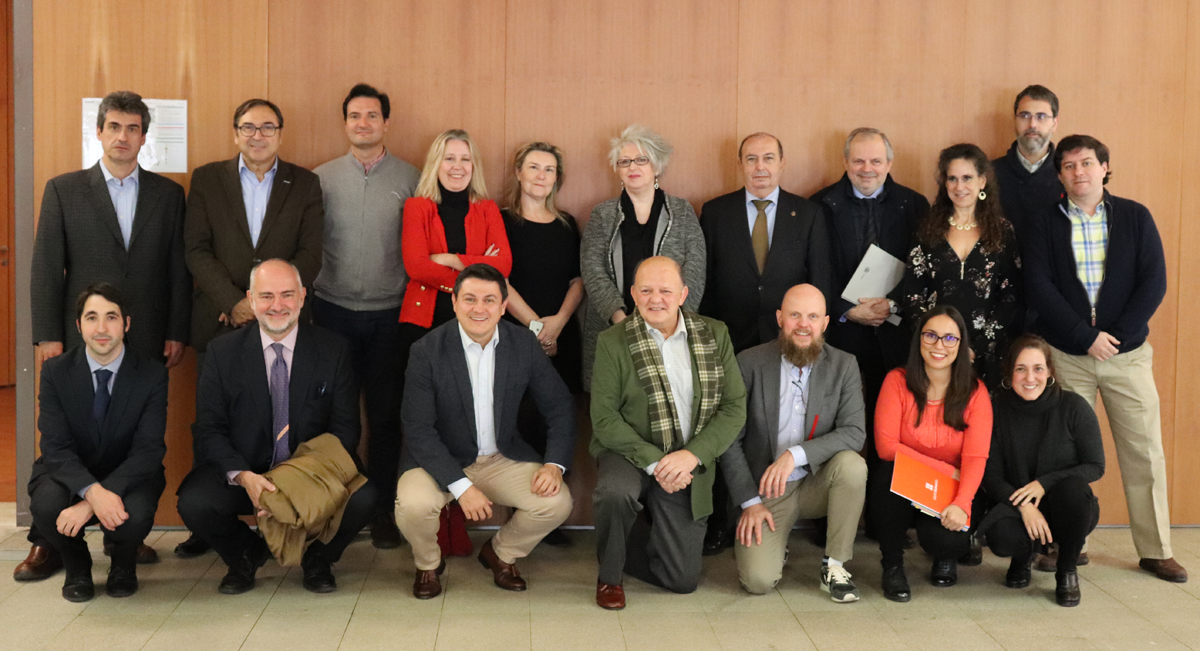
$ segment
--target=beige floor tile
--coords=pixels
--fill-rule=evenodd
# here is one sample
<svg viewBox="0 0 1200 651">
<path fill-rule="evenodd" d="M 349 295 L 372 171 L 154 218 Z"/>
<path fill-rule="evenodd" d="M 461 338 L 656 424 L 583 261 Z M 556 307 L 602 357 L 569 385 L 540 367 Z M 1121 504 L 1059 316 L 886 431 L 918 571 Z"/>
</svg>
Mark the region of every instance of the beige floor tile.
<svg viewBox="0 0 1200 651">
<path fill-rule="evenodd" d="M 159 628 L 167 615 L 111 614 L 93 615 L 82 614 L 73 620 L 46 647 L 56 651 L 77 651 L 82 648 L 91 651 L 123 651 L 141 648 Z"/>
<path fill-rule="evenodd" d="M 474 559 L 456 559 L 455 572 L 443 575 L 444 599 L 444 612 L 463 613 L 485 613 L 524 616 L 527 620 L 530 610 L 530 599 L 528 591 L 514 592 L 502 589 L 495 585 L 492 573 L 483 567 Z"/>
<path fill-rule="evenodd" d="M 317 594 L 307 591 L 302 585 L 303 573 L 300 567 L 288 568 L 287 573 L 280 582 L 264 611 L 264 615 L 271 615 L 289 613 L 299 614 L 310 613 L 336 613 L 349 615 L 353 612 L 366 577 L 366 572 L 344 572 L 339 568 L 333 570 L 338 589 L 331 593 Z"/>
<path fill-rule="evenodd" d="M 269 615 L 265 613 L 260 616 L 241 647 L 241 651 L 278 651 L 282 649 L 303 649 L 307 651 L 333 651 L 339 648 L 351 617 L 349 613 L 332 613 L 310 612 L 301 614 L 293 612 L 285 612 Z"/>
<path fill-rule="evenodd" d="M 440 651 L 529 651 L 531 647 L 530 620 L 528 614 L 447 613 L 442 616 L 438 634 L 436 649 Z"/>
<path fill-rule="evenodd" d="M 214 614 L 174 613 L 167 618 L 140 651 L 238 651 L 259 618 L 259 613 L 239 613 L 232 610 L 219 615 Z"/>
<path fill-rule="evenodd" d="M 1110 610 L 1089 612 L 1072 609 L 1064 609 L 1072 612 L 1059 613 L 1060 621 L 1093 644 L 1097 649 L 1116 651 L 1124 651 L 1137 648 L 1164 651 L 1182 650 L 1188 648 L 1171 635 L 1132 611 L 1114 611 Z"/>
<path fill-rule="evenodd" d="M 704 587 L 696 593 L 706 612 L 745 612 L 786 614 L 790 612 L 788 604 L 779 590 L 773 590 L 763 595 L 753 595 L 748 593 L 741 587 L 736 566 L 736 562 L 731 554 L 726 553 L 716 557 L 724 562 L 709 562 L 705 564 L 704 575 Z M 785 589 L 798 586 L 796 580 L 786 572 L 779 586 Z M 805 582 L 804 588 L 814 591 L 819 591 L 816 583 Z"/>
<path fill-rule="evenodd" d="M 1172 603 L 1164 604 L 1155 609 L 1144 611 L 1140 614 L 1152 624 L 1193 649 L 1200 649 L 1200 604 L 1178 604 Z"/>
<path fill-rule="evenodd" d="M 563 612 L 541 612 L 531 615 L 530 623 L 532 651 L 622 651 L 626 648 L 619 613 L 601 610 L 593 605 L 592 609 L 589 613 Z"/>
<path fill-rule="evenodd" d="M 932 615 L 923 613 L 904 613 L 897 611 L 884 614 L 883 618 L 903 641 L 913 649 L 926 650 L 945 649 L 1001 651 L 1003 647 L 967 614 L 962 612 L 952 612 Z"/>
<path fill-rule="evenodd" d="M 625 612 L 640 613 L 705 613 L 705 605 L 699 596 L 699 589 L 696 593 L 686 594 L 677 594 L 627 576 L 623 585 L 626 596 L 627 607 Z M 708 586 L 702 581 L 700 590 L 706 590 Z M 591 593 L 594 603 L 594 586 Z"/>
<path fill-rule="evenodd" d="M 1028 611 L 1011 610 L 973 611 L 965 612 L 976 624 L 1005 649 L 1017 650 L 1034 649 L 1049 649 L 1057 651 L 1071 651 L 1083 649 L 1095 649 L 1094 645 L 1069 627 L 1058 613 L 1047 611 Z"/>
<path fill-rule="evenodd" d="M 708 618 L 712 628 L 717 637 L 721 649 L 729 651 L 772 651 L 782 649 L 793 651 L 815 650 L 817 648 L 793 615 L 774 612 L 766 613 L 725 612 L 719 613 L 709 612 Z"/>
<path fill-rule="evenodd" d="M 228 568 L 217 558 L 209 566 L 206 572 L 195 583 L 184 599 L 179 604 L 173 612 L 183 614 L 210 614 L 217 616 L 233 613 L 260 614 L 271 599 L 283 577 L 284 571 L 271 563 L 259 570 L 256 576 L 256 585 L 251 591 L 238 595 L 226 595 L 219 593 L 217 589 L 221 579 L 226 573 Z M 211 562 L 206 559 L 193 559 L 193 561 Z"/>
<path fill-rule="evenodd" d="M 531 583 L 528 592 L 528 602 L 531 613 L 574 615 L 587 615 L 605 611 L 595 604 L 595 577 L 588 575 L 571 578 L 551 578 L 535 583 Z"/>
<path fill-rule="evenodd" d="M 667 648 L 682 649 L 689 651 L 707 651 L 720 649 L 720 644 L 711 624 L 704 613 L 686 612 L 632 612 L 628 609 L 620 613 L 620 618 L 627 649 L 631 651 L 660 651 Z"/>
<path fill-rule="evenodd" d="M 7 598 L 18 590 L 23 584 L 16 581 L 11 578 L 13 572 L 20 561 L 15 560 L 9 561 L 0 561 L 0 608 Z"/>
<path fill-rule="evenodd" d="M 59 597 L 60 606 L 51 602 L 43 603 L 27 604 L 19 609 L 11 599 L 0 606 L 0 629 L 4 648 L 14 650 L 30 650 L 46 648 L 53 640 L 55 636 L 75 620 L 85 605 L 66 602 Z"/>
<path fill-rule="evenodd" d="M 877 651 L 906 649 L 908 648 L 879 612 L 856 608 L 854 611 L 836 612 L 797 612 L 796 617 L 809 637 L 818 649 L 871 649 Z"/>
<path fill-rule="evenodd" d="M 392 651 L 398 649 L 409 651 L 432 651 L 435 647 L 438 636 L 441 618 L 437 616 L 408 617 L 400 618 L 381 614 L 361 615 L 357 613 L 350 619 L 338 651 Z"/>
</svg>

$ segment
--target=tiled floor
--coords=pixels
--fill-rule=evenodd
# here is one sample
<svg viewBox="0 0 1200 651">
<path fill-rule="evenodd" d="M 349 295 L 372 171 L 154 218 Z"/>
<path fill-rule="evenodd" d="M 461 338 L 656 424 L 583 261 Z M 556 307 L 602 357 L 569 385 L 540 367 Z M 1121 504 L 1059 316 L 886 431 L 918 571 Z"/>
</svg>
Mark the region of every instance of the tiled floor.
<svg viewBox="0 0 1200 651">
<path fill-rule="evenodd" d="M 430 649 L 461 651 L 476 649 L 618 650 L 893 649 L 1040 649 L 1200 649 L 1200 578 L 1183 585 L 1168 584 L 1138 570 L 1127 529 L 1104 529 L 1092 536 L 1090 566 L 1082 568 L 1083 604 L 1072 610 L 1053 603 L 1053 575 L 1036 573 L 1030 589 L 1009 591 L 1002 584 L 1006 562 L 986 553 L 983 567 L 960 569 L 960 585 L 937 590 L 922 579 L 929 565 L 920 553 L 909 553 L 909 574 L 915 593 L 911 604 L 895 604 L 881 597 L 878 548 L 860 539 L 851 569 L 864 597 L 858 604 L 837 605 L 816 587 L 820 551 L 798 535 L 792 538 L 790 562 L 777 592 L 755 598 L 740 591 L 731 553 L 707 560 L 700 590 L 691 595 L 671 595 L 631 579 L 627 583 L 629 606 L 621 613 L 603 611 L 593 604 L 595 565 L 591 532 L 571 532 L 576 545 L 566 549 L 540 548 L 519 564 L 531 587 L 527 593 L 502 593 L 473 558 L 449 560 L 443 597 L 422 603 L 411 597 L 412 566 L 409 548 L 377 552 L 364 538 L 351 546 L 336 570 L 339 592 L 317 596 L 302 590 L 299 569 L 285 570 L 272 563 L 261 571 L 257 589 L 235 598 L 218 594 L 215 588 L 225 569 L 213 554 L 183 562 L 170 554 L 183 532 L 155 532 L 149 540 L 164 560 L 158 565 L 139 568 L 140 593 L 120 601 L 101 596 L 86 604 L 71 604 L 60 598 L 62 575 L 34 584 L 18 584 L 7 578 L 27 550 L 23 531 L 13 526 L 13 504 L 0 504 L 0 650 L 49 649 L 203 651 L 267 649 L 305 650 Z M 1176 557 L 1194 572 L 1200 572 L 1200 529 L 1175 529 Z M 108 562 L 96 553 L 95 580 L 102 587 Z M 489 534 L 476 532 L 477 545 Z"/>
</svg>

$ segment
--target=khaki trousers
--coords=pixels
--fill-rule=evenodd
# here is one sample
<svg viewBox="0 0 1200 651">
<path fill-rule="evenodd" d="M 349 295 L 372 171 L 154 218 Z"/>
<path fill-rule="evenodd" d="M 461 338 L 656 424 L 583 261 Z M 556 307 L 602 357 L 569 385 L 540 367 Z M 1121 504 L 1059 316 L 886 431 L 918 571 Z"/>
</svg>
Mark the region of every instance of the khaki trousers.
<svg viewBox="0 0 1200 651">
<path fill-rule="evenodd" d="M 1063 388 L 1079 394 L 1094 408 L 1098 391 L 1104 403 L 1114 441 L 1126 499 L 1134 543 L 1140 558 L 1163 559 L 1172 558 L 1167 477 L 1161 430 L 1159 399 L 1152 370 L 1153 350 L 1148 342 L 1134 350 L 1116 355 L 1103 363 L 1087 355 L 1074 356 L 1052 348 L 1057 377 Z"/>
<path fill-rule="evenodd" d="M 510 460 L 498 453 L 479 457 L 463 470 L 474 486 L 483 492 L 494 504 L 515 508 L 510 520 L 500 528 L 492 540 L 494 549 L 501 562 L 512 563 L 528 555 L 543 537 L 563 523 L 572 511 L 573 502 L 565 481 L 555 497 L 541 497 L 531 491 L 532 478 L 543 464 Z M 443 491 L 429 473 L 416 467 L 402 474 L 398 481 L 395 511 L 397 526 L 411 545 L 416 568 L 423 571 L 436 569 L 441 563 L 441 552 L 437 540 L 440 512 L 453 498 L 451 493 Z"/>
<path fill-rule="evenodd" d="M 852 559 L 854 542 L 865 499 L 867 476 L 866 462 L 858 452 L 842 451 L 831 457 L 816 473 L 787 484 L 784 495 L 764 501 L 764 505 L 770 510 L 775 524 L 774 533 L 764 524 L 762 544 L 747 547 L 738 542 L 734 549 L 741 583 L 749 593 L 764 594 L 774 588 L 782 576 L 790 532 L 799 518 L 811 519 L 828 516 L 828 525 L 825 556 L 845 562 Z"/>
</svg>

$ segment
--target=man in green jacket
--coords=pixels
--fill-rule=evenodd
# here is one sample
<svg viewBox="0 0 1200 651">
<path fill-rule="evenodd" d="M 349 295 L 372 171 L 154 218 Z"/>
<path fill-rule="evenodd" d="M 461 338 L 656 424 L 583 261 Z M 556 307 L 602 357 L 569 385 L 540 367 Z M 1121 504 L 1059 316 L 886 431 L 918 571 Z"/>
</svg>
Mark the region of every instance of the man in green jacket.
<svg viewBox="0 0 1200 651">
<path fill-rule="evenodd" d="M 651 257 L 639 265 L 632 290 L 638 312 L 600 334 L 593 373 L 591 412 L 594 432 L 589 451 L 598 459 L 599 477 L 593 499 L 600 569 L 597 587 L 597 604 L 606 609 L 620 609 L 624 606 L 623 573 L 678 593 L 691 593 L 698 585 L 707 517 L 712 513 L 712 489 L 716 460 L 736 438 L 746 419 L 745 388 L 725 324 L 681 309 L 688 293 L 678 264 L 667 257 Z M 636 519 L 644 498 L 652 524 Z"/>
</svg>

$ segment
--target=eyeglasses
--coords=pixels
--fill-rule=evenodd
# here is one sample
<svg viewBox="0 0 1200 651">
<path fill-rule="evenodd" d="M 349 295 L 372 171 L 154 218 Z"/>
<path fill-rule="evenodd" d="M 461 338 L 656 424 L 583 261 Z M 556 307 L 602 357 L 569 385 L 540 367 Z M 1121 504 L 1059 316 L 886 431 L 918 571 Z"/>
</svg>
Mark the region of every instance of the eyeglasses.
<svg viewBox="0 0 1200 651">
<path fill-rule="evenodd" d="M 1044 122 L 1053 118 L 1051 114 L 1040 112 L 1035 114 L 1027 111 L 1017 112 L 1016 116 L 1021 119 L 1026 121 L 1033 120 L 1037 122 Z"/>
<path fill-rule="evenodd" d="M 921 337 L 924 344 L 931 346 L 935 345 L 940 339 L 946 348 L 956 348 L 960 341 L 960 337 L 950 334 L 940 336 L 932 331 L 922 331 Z"/>
<path fill-rule="evenodd" d="M 250 123 L 245 123 L 237 127 L 237 131 L 243 136 L 248 138 L 254 136 L 257 131 L 264 137 L 273 137 L 282 127 L 269 123 L 260 126 L 256 126 Z"/>
<path fill-rule="evenodd" d="M 644 166 L 650 164 L 650 159 L 646 155 L 631 159 L 627 158 L 618 160 L 616 164 L 621 168 L 626 168 L 633 164 L 640 166 Z"/>
</svg>

